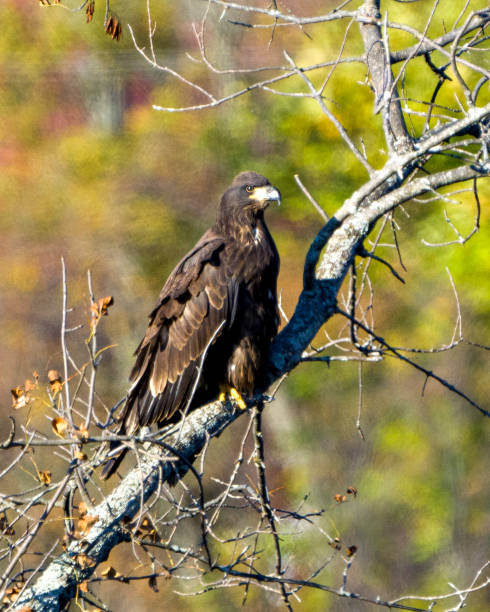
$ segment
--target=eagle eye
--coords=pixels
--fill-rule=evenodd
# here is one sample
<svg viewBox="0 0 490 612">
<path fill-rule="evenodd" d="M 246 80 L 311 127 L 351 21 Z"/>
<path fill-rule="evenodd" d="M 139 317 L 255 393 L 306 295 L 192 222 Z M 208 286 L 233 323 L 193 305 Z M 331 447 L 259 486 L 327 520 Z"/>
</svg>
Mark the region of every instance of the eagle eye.
<svg viewBox="0 0 490 612">
<path fill-rule="evenodd" d="M 249 193 L 251 193 L 254 189 L 255 188 L 251 185 L 246 185 L 245 190 Z"/>
</svg>

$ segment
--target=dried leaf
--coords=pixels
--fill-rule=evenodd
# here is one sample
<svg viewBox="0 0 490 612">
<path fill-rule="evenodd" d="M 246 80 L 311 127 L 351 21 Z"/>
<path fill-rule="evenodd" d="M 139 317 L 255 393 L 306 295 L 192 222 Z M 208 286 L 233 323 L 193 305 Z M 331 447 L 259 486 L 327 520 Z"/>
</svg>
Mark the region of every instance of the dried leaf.
<svg viewBox="0 0 490 612">
<path fill-rule="evenodd" d="M 62 378 L 60 374 L 59 374 L 57 370 L 52 369 L 48 371 L 48 380 L 50 384 L 50 389 L 53 394 L 60 392 L 62 388 Z"/>
<path fill-rule="evenodd" d="M 116 15 L 111 14 L 105 23 L 105 32 L 113 38 L 111 39 L 116 39 L 118 42 L 122 35 L 122 28 L 118 18 Z"/>
<path fill-rule="evenodd" d="M 87 428 L 83 425 L 80 425 L 73 433 L 74 437 L 84 442 L 88 440 L 89 433 Z"/>
<path fill-rule="evenodd" d="M 114 301 L 113 296 L 107 296 L 102 298 L 101 298 L 96 302 L 92 302 L 90 309 L 91 317 L 91 326 L 93 331 L 97 326 L 99 321 L 102 316 L 107 316 L 108 312 L 108 308 L 113 305 Z"/>
<path fill-rule="evenodd" d="M 99 517 L 95 515 L 87 515 L 77 521 L 77 527 L 81 533 L 86 534 L 90 531 L 91 527 L 97 522 Z"/>
<path fill-rule="evenodd" d="M 81 451 L 80 450 L 76 450 L 74 453 L 74 457 L 80 461 L 84 461 L 87 460 L 87 455 Z"/>
<path fill-rule="evenodd" d="M 101 571 L 101 576 L 108 579 L 117 578 L 122 575 L 113 568 L 115 567 L 109 566 L 108 567 Z"/>
<path fill-rule="evenodd" d="M 3 535 L 9 536 L 11 535 L 15 535 L 15 531 L 9 524 L 5 512 L 3 512 L 0 516 L 0 531 L 1 531 Z"/>
<path fill-rule="evenodd" d="M 346 554 L 348 557 L 352 557 L 357 551 L 358 550 L 357 546 L 353 545 L 350 545 L 346 550 Z"/>
<path fill-rule="evenodd" d="M 28 393 L 36 388 L 38 381 L 36 380 L 32 381 L 31 379 L 26 379 L 24 385 L 24 386 L 26 393 Z"/>
<path fill-rule="evenodd" d="M 151 576 L 148 583 L 149 587 L 155 592 L 159 592 L 159 590 L 157 586 L 156 576 Z"/>
<path fill-rule="evenodd" d="M 336 550 L 341 550 L 342 546 L 340 538 L 336 537 L 333 540 L 329 542 L 329 546 L 335 549 Z"/>
<path fill-rule="evenodd" d="M 91 0 L 88 4 L 86 10 L 86 20 L 88 24 L 92 21 L 95 9 L 95 0 Z"/>
<path fill-rule="evenodd" d="M 68 426 L 68 424 L 66 420 L 61 417 L 55 417 L 51 422 L 54 433 L 60 437 L 63 438 L 65 433 L 66 433 Z"/>
<path fill-rule="evenodd" d="M 107 315 L 108 313 L 108 308 L 114 304 L 114 300 L 112 296 L 107 296 L 103 298 L 100 298 L 98 302 L 101 315 Z"/>
<path fill-rule="evenodd" d="M 352 486 L 348 487 L 346 492 L 349 494 L 351 494 L 355 497 L 357 497 L 358 492 L 356 487 Z"/>
<path fill-rule="evenodd" d="M 87 593 L 88 591 L 88 582 L 86 581 L 84 581 L 79 584 L 79 588 L 82 592 Z"/>
<path fill-rule="evenodd" d="M 12 400 L 12 407 L 17 410 L 18 410 L 24 407 L 29 403 L 30 399 L 28 395 L 26 394 L 24 389 L 21 385 L 11 390 Z"/>
<path fill-rule="evenodd" d="M 145 538 L 149 538 L 153 542 L 158 542 L 160 539 L 159 535 L 152 522 L 148 517 L 144 517 L 138 526 L 135 533 L 136 537 Z"/>
<path fill-rule="evenodd" d="M 87 505 L 85 502 L 81 501 L 78 506 L 78 510 L 80 517 L 82 517 L 87 514 L 88 508 L 87 510 Z"/>
<path fill-rule="evenodd" d="M 2 603 L 6 604 L 10 604 L 15 602 L 21 589 L 21 585 L 17 584 L 14 585 L 5 591 L 5 595 L 2 601 Z"/>
<path fill-rule="evenodd" d="M 62 541 L 62 547 L 64 551 L 66 551 L 68 546 L 72 540 L 72 538 L 70 535 L 66 534 L 64 534 Z"/>
<path fill-rule="evenodd" d="M 77 564 L 83 569 L 91 567 L 93 567 L 96 565 L 96 561 L 94 559 L 83 553 L 80 553 L 76 555 L 75 559 Z"/>
<path fill-rule="evenodd" d="M 340 494 L 336 494 L 334 497 L 334 498 L 337 503 L 341 503 L 345 502 L 347 498 L 346 495 Z"/>
<path fill-rule="evenodd" d="M 45 471 L 38 471 L 38 477 L 40 481 L 41 482 L 46 485 L 49 485 L 51 482 L 51 471 L 47 470 L 43 470 Z"/>
</svg>

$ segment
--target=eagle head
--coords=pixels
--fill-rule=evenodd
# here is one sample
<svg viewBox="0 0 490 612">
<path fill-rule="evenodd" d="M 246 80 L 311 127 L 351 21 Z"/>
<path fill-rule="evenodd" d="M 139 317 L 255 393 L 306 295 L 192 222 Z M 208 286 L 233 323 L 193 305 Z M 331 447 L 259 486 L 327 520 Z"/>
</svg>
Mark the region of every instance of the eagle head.
<svg viewBox="0 0 490 612">
<path fill-rule="evenodd" d="M 276 201 L 279 205 L 281 200 L 281 195 L 278 189 L 271 185 L 267 178 L 255 172 L 247 171 L 237 175 L 222 197 L 218 217 L 219 225 L 226 226 L 232 219 L 241 223 L 252 222 L 257 216 L 262 216 L 263 212 L 272 201 Z"/>
</svg>

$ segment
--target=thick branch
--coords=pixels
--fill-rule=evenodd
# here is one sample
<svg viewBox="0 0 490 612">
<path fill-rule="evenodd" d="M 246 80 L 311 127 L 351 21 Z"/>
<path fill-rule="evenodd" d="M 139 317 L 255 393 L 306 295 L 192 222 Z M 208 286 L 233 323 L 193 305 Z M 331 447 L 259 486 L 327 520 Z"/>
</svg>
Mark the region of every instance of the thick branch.
<svg viewBox="0 0 490 612">
<path fill-rule="evenodd" d="M 385 137 L 389 149 L 398 153 L 405 152 L 411 148 L 411 140 L 408 134 L 400 104 L 397 88 L 393 83 L 393 76 L 389 59 L 389 50 L 385 48 L 381 33 L 381 29 L 378 23 L 380 17 L 379 8 L 379 0 L 365 0 L 359 11 L 359 16 L 366 18 L 360 21 L 360 30 L 364 43 L 367 67 L 370 73 L 375 94 L 375 109 L 382 108 Z"/>
</svg>

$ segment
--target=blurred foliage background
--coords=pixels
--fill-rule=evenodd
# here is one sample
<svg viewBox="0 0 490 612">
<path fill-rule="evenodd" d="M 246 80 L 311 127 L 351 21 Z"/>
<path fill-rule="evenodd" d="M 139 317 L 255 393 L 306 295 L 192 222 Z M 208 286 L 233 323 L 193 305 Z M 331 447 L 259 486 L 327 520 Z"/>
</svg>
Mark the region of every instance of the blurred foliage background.
<svg viewBox="0 0 490 612">
<path fill-rule="evenodd" d="M 86 324 L 72 339 L 70 349 L 78 363 L 85 362 L 89 306 L 86 272 L 91 269 L 96 296 L 113 295 L 116 303 L 103 326 L 102 343 L 117 345 L 105 353 L 97 391 L 109 406 L 124 394 L 133 351 L 145 329 L 146 318 L 168 273 L 214 219 L 218 198 L 238 170 L 252 169 L 264 174 L 283 191 L 283 207 L 268 212 L 269 224 L 283 261 L 279 283 L 284 311 L 290 316 L 300 289 L 304 254 L 323 221 L 294 184 L 296 172 L 329 214 L 367 178 L 314 102 L 256 92 L 209 111 L 181 114 L 156 112 L 151 105 L 178 106 L 201 102 L 195 92 L 148 65 L 134 48 L 126 24 L 132 24 L 138 43 L 148 48 L 146 2 L 112 3 L 124 27 L 118 44 L 103 32 L 103 6 L 97 3 L 93 22 L 85 26 L 84 14 L 57 7 L 41 7 L 30 0 L 2 0 L 0 7 L 0 242 L 1 376 L 2 436 L 8 431 L 9 391 L 37 370 L 43 382 L 50 367 L 60 369 L 61 256 L 67 265 L 71 325 Z M 407 593 L 432 594 L 449 591 L 448 580 L 465 588 L 484 561 L 488 546 L 488 426 L 479 413 L 435 382 L 426 384 L 421 374 L 391 359 L 362 367 L 362 440 L 356 427 L 359 401 L 359 369 L 357 363 L 307 364 L 293 372 L 265 416 L 269 482 L 278 505 L 293 509 L 308 495 L 307 507 L 326 510 L 320 524 L 331 534 L 359 547 L 350 577 L 350 589 L 387 598 Z M 461 193 L 458 203 L 411 204 L 397 218 L 406 273 L 400 270 L 393 248 L 378 249 L 406 278 L 403 286 L 381 264 L 370 266 L 375 290 L 376 331 L 395 345 L 430 348 L 450 342 L 456 318 L 456 304 L 446 268 L 450 270 L 460 297 L 465 339 L 489 345 L 488 186 L 483 188 L 481 230 L 463 247 L 427 248 L 421 239 L 438 242 L 454 238 L 442 215 L 445 208 L 463 233 L 472 228 L 475 212 L 471 196 Z M 269 46 L 269 32 L 231 26 L 226 19 L 210 21 L 207 32 L 210 58 L 221 68 L 284 64 L 283 47 L 302 65 L 335 58 L 345 31 L 343 22 L 308 28 L 309 39 L 299 30 L 280 28 Z M 248 76 L 212 74 L 185 54 L 199 57 L 191 22 L 201 19 L 205 3 L 152 1 L 157 60 L 223 95 L 248 83 Z M 379 116 L 372 116 L 372 99 L 361 63 L 339 66 L 325 91 L 356 140 L 362 137 L 374 166 L 384 163 Z M 112 609 L 149 610 L 164 603 L 167 610 L 240 609 L 241 593 L 227 590 L 192 598 L 177 598 L 170 580 L 156 594 L 145 584 L 101 586 Z M 484 405 L 488 396 L 488 352 L 464 344 L 453 351 L 417 358 Z M 306 530 L 299 537 L 290 536 L 290 563 L 299 577 L 324 556 L 315 532 Z M 339 600 L 320 592 L 301 592 L 305 610 L 364 610 L 368 605 Z M 423 29 L 431 3 L 401 4 L 385 2 L 391 17 Z M 232 458 L 238 423 L 216 442 L 214 472 L 224 471 L 223 457 Z M 433 76 L 420 58 L 408 73 L 406 87 L 432 88 Z M 316 14 L 334 6 L 331 1 L 288 2 L 292 13 Z M 442 33 L 443 18 L 450 24 L 464 4 L 449 1 L 430 27 Z M 320 576 L 326 584 L 339 585 L 344 562 L 338 557 Z M 355 24 L 347 36 L 345 56 L 362 55 L 361 41 Z M 266 609 L 274 603 L 265 593 L 252 589 L 248 602 L 250 609 Z M 351 485 L 359 489 L 357 499 L 338 505 L 333 498 Z M 405 34 L 389 34 L 393 49 L 415 42 Z M 488 610 L 484 593 L 473 596 L 471 610 Z M 334 335 L 343 323 L 333 319 L 327 330 Z M 35 423 L 49 427 L 40 407 Z M 282 91 L 296 91 L 298 83 L 280 84 Z M 125 563 L 122 553 L 115 550 L 112 564 Z M 486 4 L 475 0 L 469 4 L 474 10 Z"/>
</svg>

